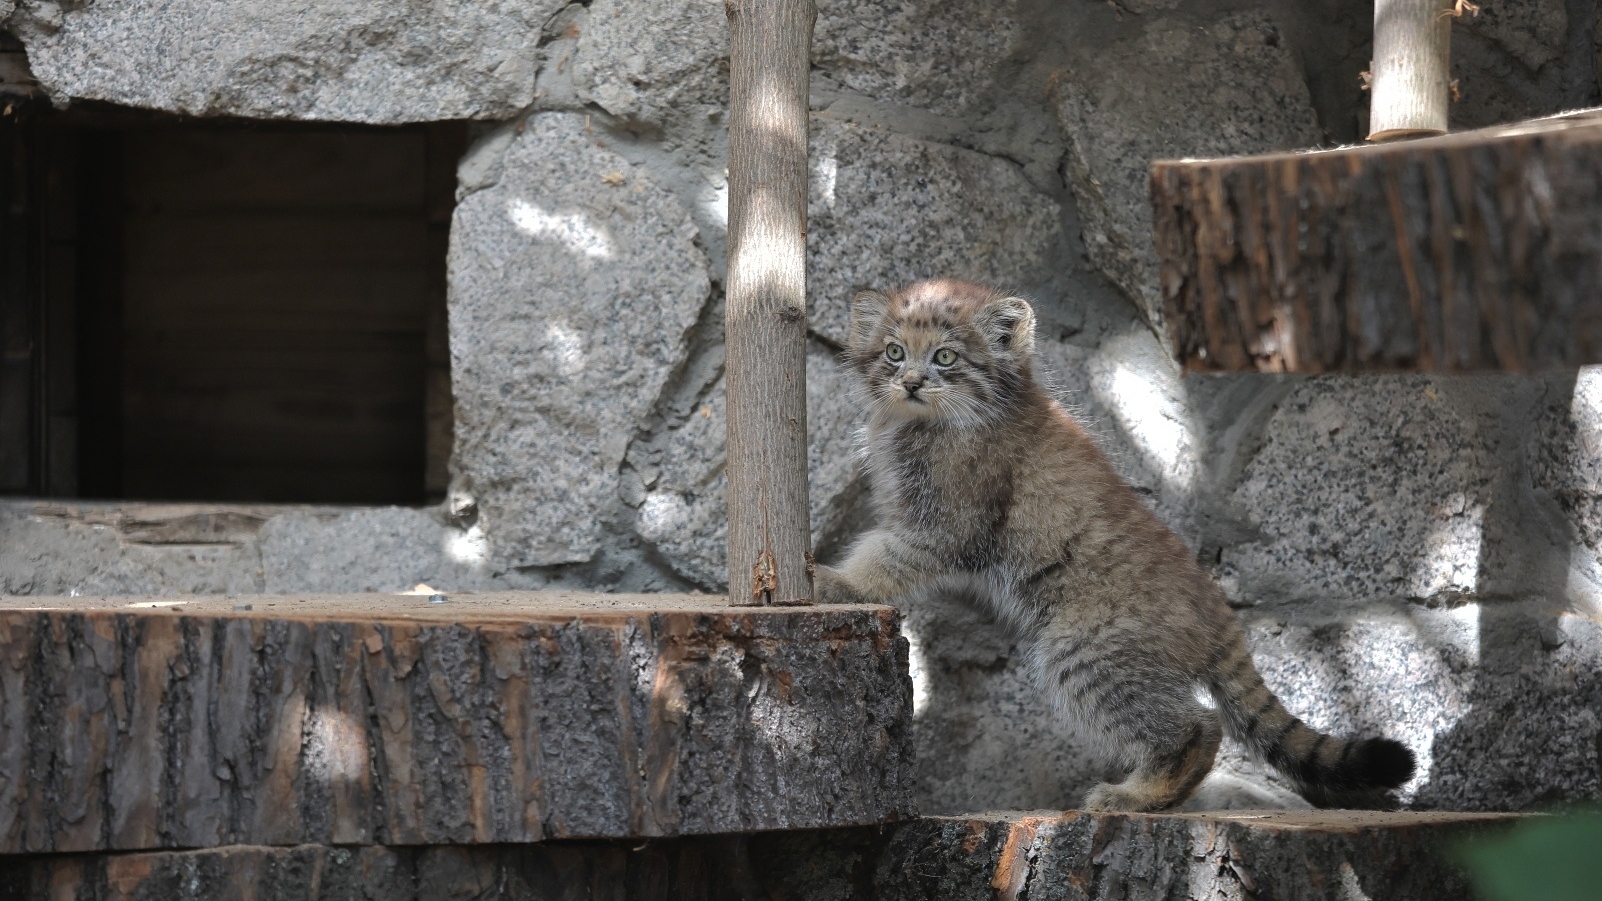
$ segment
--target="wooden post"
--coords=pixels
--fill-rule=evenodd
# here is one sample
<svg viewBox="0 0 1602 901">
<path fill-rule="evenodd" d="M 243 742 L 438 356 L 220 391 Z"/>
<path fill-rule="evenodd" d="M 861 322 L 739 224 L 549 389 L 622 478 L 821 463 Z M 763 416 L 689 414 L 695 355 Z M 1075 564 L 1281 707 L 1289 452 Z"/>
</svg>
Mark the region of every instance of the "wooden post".
<svg viewBox="0 0 1602 901">
<path fill-rule="evenodd" d="M 729 521 L 729 593 L 734 604 L 807 603 L 812 597 L 808 502 L 805 373 L 806 308 L 805 267 L 808 85 L 814 5 L 812 0 L 726 0 L 730 30 L 729 211 L 726 330 L 727 454 Z"/>
<path fill-rule="evenodd" d="M 1371 83 L 1371 106 L 1369 142 L 1444 134 L 1448 128 L 1448 108 L 1451 94 L 1449 53 L 1451 22 L 1460 5 L 1453 0 L 1376 0 Z"/>
</svg>

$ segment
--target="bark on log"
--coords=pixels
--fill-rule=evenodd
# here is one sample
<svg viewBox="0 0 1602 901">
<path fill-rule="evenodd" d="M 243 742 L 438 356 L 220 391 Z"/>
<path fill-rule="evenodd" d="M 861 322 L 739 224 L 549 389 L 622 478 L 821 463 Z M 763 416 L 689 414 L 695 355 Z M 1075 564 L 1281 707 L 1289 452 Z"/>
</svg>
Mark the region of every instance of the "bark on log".
<svg viewBox="0 0 1602 901">
<path fill-rule="evenodd" d="M 1446 133 L 1450 98 L 1450 39 L 1455 0 L 1375 0 L 1373 56 L 1371 63 L 1371 108 L 1369 141 L 1385 141 Z"/>
<path fill-rule="evenodd" d="M 876 829 L 859 828 L 733 837 L 689 837 L 640 842 L 558 842 L 532 845 L 391 847 L 253 846 L 203 850 L 0 858 L 0 898 L 15 901 L 435 901 L 495 898 L 499 901 L 742 901 L 758 898 L 822 901 L 872 897 L 865 881 L 882 840 Z"/>
<path fill-rule="evenodd" d="M 1007 901 L 1023 897 L 1118 901 L 1165 901 L 1172 898 L 1314 900 L 1366 897 L 1378 901 L 1458 901 L 1473 895 L 1440 850 L 1459 836 L 1508 824 L 1508 815 L 1323 811 L 1142 816 L 998 813 L 919 820 L 888 827 L 666 839 L 646 843 L 562 842 L 517 846 L 228 848 L 208 850 L 0 858 L 0 897 L 22 901 L 440 901 L 492 896 L 503 901 L 669 901 L 717 901 L 768 897 L 800 901 Z"/>
<path fill-rule="evenodd" d="M 726 0 L 730 32 L 729 207 L 726 326 L 728 555 L 730 598 L 737 603 L 793 603 L 813 598 L 807 482 L 807 427 L 805 398 L 807 119 L 811 36 L 814 14 L 813 0 Z"/>
<path fill-rule="evenodd" d="M 1161 901 L 1168 899 L 1278 899 L 1282 901 L 1319 901 L 1359 897 L 1380 901 L 1457 901 L 1474 895 L 1457 869 L 1441 857 L 1441 849 L 1460 835 L 1508 824 L 1512 816 L 1489 814 L 1261 811 L 1179 815 L 1015 814 L 927 818 L 898 827 L 880 861 L 876 885 L 880 901 L 985 901 L 1024 898 L 1070 898 L 1085 901 Z"/>
<path fill-rule="evenodd" d="M 904 817 L 912 811 L 911 707 L 906 648 L 892 608 L 731 609 L 723 597 L 619 596 L 532 593 L 454 596 L 443 605 L 409 597 L 108 600 L 0 598 L 0 853 L 307 843 L 396 844 L 530 842 L 552 837 L 653 836 L 867 824 Z"/>
<path fill-rule="evenodd" d="M 1602 362 L 1602 115 L 1588 111 L 1526 123 L 1394 144 L 1207 161 L 1159 161 L 1150 170 L 1156 239 L 1167 322 L 1177 357 L 1191 370 L 1296 372 L 1544 370 Z"/>
</svg>

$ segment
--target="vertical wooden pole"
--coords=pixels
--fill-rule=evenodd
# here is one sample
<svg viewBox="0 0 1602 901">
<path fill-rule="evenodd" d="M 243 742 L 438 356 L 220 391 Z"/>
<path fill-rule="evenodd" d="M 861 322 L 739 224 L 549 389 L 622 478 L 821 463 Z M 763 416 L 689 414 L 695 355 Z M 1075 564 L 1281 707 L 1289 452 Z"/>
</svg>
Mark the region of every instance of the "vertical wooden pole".
<svg viewBox="0 0 1602 901">
<path fill-rule="evenodd" d="M 1443 134 L 1447 131 L 1450 96 L 1450 48 L 1451 20 L 1458 10 L 1456 0 L 1376 0 L 1371 87 L 1370 142 Z"/>
<path fill-rule="evenodd" d="M 807 480 L 807 433 L 805 380 L 806 301 L 805 266 L 808 83 L 814 8 L 812 0 L 725 0 L 730 29 L 729 210 L 726 328 L 726 364 L 730 598 L 738 604 L 805 603 L 812 598 Z"/>
</svg>

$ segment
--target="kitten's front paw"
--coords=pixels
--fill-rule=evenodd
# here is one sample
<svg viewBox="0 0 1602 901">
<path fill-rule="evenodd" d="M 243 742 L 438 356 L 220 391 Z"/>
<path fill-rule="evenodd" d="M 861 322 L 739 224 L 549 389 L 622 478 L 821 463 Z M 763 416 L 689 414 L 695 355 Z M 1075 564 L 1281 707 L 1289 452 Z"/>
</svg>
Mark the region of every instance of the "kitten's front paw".
<svg viewBox="0 0 1602 901">
<path fill-rule="evenodd" d="M 862 597 L 838 571 L 830 567 L 819 564 L 815 567 L 814 578 L 815 597 L 819 603 L 832 604 L 850 604 L 863 602 Z"/>
<path fill-rule="evenodd" d="M 1147 812 L 1163 809 L 1166 805 L 1159 803 L 1154 799 L 1123 784 L 1100 783 L 1087 794 L 1082 809 L 1094 812 Z"/>
</svg>

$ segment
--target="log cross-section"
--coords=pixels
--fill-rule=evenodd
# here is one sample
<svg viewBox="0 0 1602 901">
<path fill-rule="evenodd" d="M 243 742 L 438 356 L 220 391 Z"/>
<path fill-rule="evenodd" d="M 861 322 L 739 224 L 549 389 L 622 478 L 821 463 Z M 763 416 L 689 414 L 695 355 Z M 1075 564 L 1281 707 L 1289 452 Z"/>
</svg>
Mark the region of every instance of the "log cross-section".
<svg viewBox="0 0 1602 901">
<path fill-rule="evenodd" d="M 896 612 L 886 607 L 731 608 L 723 597 L 538 593 L 452 596 L 447 604 L 395 596 L 225 599 L 0 598 L 0 854 L 288 844 L 480 844 L 576 837 L 642 837 L 857 825 L 899 818 L 911 813 L 910 690 Z"/>
<path fill-rule="evenodd" d="M 807 417 L 805 392 L 807 127 L 811 35 L 815 11 L 812 0 L 726 0 L 730 37 L 729 210 L 726 323 L 728 557 L 730 598 L 737 603 L 806 603 L 813 597 L 807 477 Z"/>
<path fill-rule="evenodd" d="M 1391 144 L 1213 160 L 1159 161 L 1150 170 L 1155 232 L 1167 326 L 1178 358 L 1191 370 L 1301 372 L 1548 370 L 1602 362 L 1602 114 L 1589 111 L 1514 125 Z"/>
</svg>

